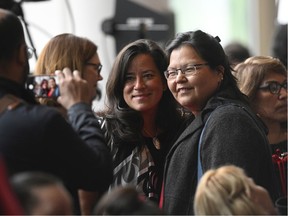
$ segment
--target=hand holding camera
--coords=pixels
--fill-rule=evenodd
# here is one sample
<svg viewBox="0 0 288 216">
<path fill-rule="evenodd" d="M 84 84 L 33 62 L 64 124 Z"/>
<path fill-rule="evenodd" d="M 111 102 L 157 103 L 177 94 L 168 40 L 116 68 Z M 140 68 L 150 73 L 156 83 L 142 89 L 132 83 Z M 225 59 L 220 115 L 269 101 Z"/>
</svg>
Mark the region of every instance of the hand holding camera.
<svg viewBox="0 0 288 216">
<path fill-rule="evenodd" d="M 59 93 L 59 88 L 58 84 L 57 77 L 56 77 L 52 75 L 32 75 L 34 76 L 29 76 L 26 83 L 26 89 L 27 89 L 33 93 L 36 99 L 40 100 L 38 101 L 43 101 L 44 99 L 48 101 L 53 101 L 53 99 L 56 103 L 57 97 L 59 97 L 60 91 Z"/>
<path fill-rule="evenodd" d="M 90 99 L 91 97 L 89 92 L 89 88 L 86 80 L 83 80 L 79 71 L 75 70 L 74 69 L 73 74 L 69 68 L 64 68 L 62 71 L 58 70 L 54 73 L 56 74 L 60 91 L 60 95 L 57 100 L 64 108 L 68 109 L 72 106 L 77 103 L 85 103 L 90 104 Z"/>
</svg>

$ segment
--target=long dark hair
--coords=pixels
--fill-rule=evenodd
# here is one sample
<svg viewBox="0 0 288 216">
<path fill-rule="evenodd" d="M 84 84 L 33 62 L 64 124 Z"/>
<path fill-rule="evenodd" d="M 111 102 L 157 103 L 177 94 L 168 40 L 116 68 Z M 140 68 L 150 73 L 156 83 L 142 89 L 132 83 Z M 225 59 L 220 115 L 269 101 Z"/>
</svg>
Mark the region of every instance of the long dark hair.
<svg viewBox="0 0 288 216">
<path fill-rule="evenodd" d="M 102 114 L 106 119 L 106 137 L 113 139 L 114 143 L 132 143 L 137 144 L 141 143 L 142 137 L 141 133 L 143 125 L 143 120 L 140 112 L 131 109 L 126 103 L 123 97 L 123 91 L 125 83 L 125 75 L 130 64 L 137 55 L 142 54 L 147 54 L 152 57 L 159 71 L 164 84 L 166 85 L 166 80 L 163 73 L 167 68 L 168 65 L 167 58 L 164 51 L 156 42 L 145 39 L 140 39 L 127 45 L 121 50 L 117 56 L 106 84 L 106 92 L 107 96 L 106 105 L 107 109 Z M 161 128 L 162 131 L 167 132 L 175 128 L 179 121 L 180 117 L 177 107 L 177 103 L 168 88 L 164 91 L 160 102 L 156 119 L 157 127 Z"/>
<path fill-rule="evenodd" d="M 195 49 L 199 56 L 208 63 L 210 68 L 213 70 L 220 66 L 224 68 L 223 80 L 218 90 L 218 93 L 225 89 L 225 97 L 228 97 L 232 99 L 237 99 L 247 104 L 248 101 L 244 94 L 242 94 L 237 85 L 237 80 L 232 73 L 232 69 L 229 62 L 228 58 L 225 54 L 224 50 L 220 44 L 220 37 L 214 37 L 200 30 L 195 31 L 191 31 L 177 34 L 177 36 L 167 45 L 166 50 L 169 61 L 170 57 L 173 50 L 180 47 L 184 45 L 188 45 Z"/>
</svg>

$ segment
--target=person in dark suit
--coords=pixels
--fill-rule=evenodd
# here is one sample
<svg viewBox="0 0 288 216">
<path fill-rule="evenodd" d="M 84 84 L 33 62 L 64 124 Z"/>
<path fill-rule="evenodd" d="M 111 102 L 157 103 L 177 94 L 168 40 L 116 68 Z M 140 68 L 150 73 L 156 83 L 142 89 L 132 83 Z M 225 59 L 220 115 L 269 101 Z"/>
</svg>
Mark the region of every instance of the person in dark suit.
<svg viewBox="0 0 288 216">
<path fill-rule="evenodd" d="M 90 142 L 89 136 L 84 142 L 70 125 L 56 109 L 37 104 L 33 95 L 28 92 L 24 86 L 29 73 L 28 52 L 28 47 L 25 41 L 23 28 L 21 22 L 16 15 L 4 9 L 0 9 L 0 117 L 0 152 L 6 164 L 9 175 L 25 171 L 40 171 L 50 173 L 56 176 L 62 180 L 74 199 L 75 211 L 76 215 L 80 213 L 78 198 L 78 189 L 99 192 L 105 191 L 108 187 L 112 179 L 112 170 L 110 164 L 110 154 L 108 149 L 104 142 L 102 133 L 94 133 L 93 136 L 97 138 L 97 142 L 93 142 L 93 150 L 86 144 Z"/>
</svg>

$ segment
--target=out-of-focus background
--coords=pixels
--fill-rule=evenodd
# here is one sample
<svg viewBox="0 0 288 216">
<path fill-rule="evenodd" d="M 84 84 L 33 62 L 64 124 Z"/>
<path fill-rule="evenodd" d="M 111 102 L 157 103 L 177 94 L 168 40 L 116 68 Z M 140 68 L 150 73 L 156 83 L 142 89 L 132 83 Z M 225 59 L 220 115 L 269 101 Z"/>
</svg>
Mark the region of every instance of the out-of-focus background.
<svg viewBox="0 0 288 216">
<path fill-rule="evenodd" d="M 104 80 L 98 84 L 102 91 L 103 98 L 94 104 L 95 109 L 104 107 L 105 85 L 112 64 L 117 53 L 123 45 L 139 38 L 150 38 L 159 42 L 164 46 L 176 33 L 200 29 L 215 36 L 220 36 L 222 47 L 233 41 L 238 41 L 248 47 L 253 55 L 271 55 L 272 41 L 278 24 L 288 24 L 288 0 L 166 0 L 0 0 L 0 7 L 12 10 L 22 18 L 26 31 L 27 43 L 36 49 L 34 58 L 30 60 L 31 73 L 33 71 L 37 56 L 50 38 L 61 33 L 70 33 L 89 38 L 98 45 L 98 51 L 103 67 L 102 73 Z"/>
</svg>

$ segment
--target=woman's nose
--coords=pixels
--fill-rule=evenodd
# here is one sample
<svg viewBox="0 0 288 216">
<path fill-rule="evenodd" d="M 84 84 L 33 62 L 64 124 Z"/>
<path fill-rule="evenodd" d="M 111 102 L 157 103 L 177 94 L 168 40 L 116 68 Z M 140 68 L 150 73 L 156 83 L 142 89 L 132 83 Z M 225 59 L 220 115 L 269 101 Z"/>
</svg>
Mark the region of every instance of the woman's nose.
<svg viewBox="0 0 288 216">
<path fill-rule="evenodd" d="M 136 78 L 134 88 L 136 89 L 140 89 L 144 87 L 145 87 L 145 83 L 143 79 L 141 78 Z"/>
<path fill-rule="evenodd" d="M 175 80 L 178 84 L 178 82 L 183 82 L 183 80 L 187 80 L 186 77 L 187 76 L 183 73 L 182 72 L 179 68 L 178 73 L 175 79 Z"/>
<path fill-rule="evenodd" d="M 279 99 L 286 99 L 287 97 L 287 89 L 283 88 L 280 88 L 279 97 Z"/>
<path fill-rule="evenodd" d="M 103 78 L 101 74 L 98 74 L 98 78 L 97 76 L 98 80 L 98 81 L 103 80 Z"/>
</svg>

